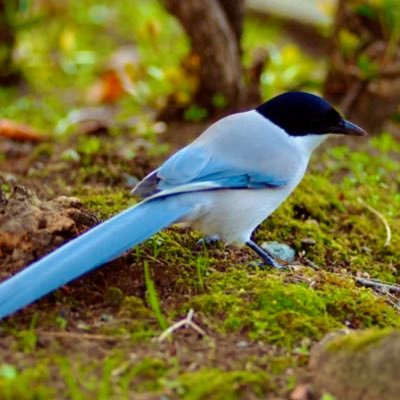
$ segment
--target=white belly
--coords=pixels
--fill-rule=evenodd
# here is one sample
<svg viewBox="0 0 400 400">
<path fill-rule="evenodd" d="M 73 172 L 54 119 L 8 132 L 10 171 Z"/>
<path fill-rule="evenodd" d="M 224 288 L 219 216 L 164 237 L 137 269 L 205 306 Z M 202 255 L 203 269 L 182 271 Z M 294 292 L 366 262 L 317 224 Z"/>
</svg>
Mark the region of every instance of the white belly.
<svg viewBox="0 0 400 400">
<path fill-rule="evenodd" d="M 252 233 L 255 228 L 272 213 L 273 213 L 292 191 L 296 185 L 291 185 L 291 187 L 261 189 L 253 190 L 240 189 L 234 190 L 233 189 L 208 191 L 193 193 L 188 193 L 184 195 L 187 199 L 195 204 L 193 212 L 183 220 L 189 223 L 194 229 L 198 229 L 206 235 L 218 235 L 220 239 L 229 244 L 231 243 L 242 244 L 249 240 Z"/>
</svg>

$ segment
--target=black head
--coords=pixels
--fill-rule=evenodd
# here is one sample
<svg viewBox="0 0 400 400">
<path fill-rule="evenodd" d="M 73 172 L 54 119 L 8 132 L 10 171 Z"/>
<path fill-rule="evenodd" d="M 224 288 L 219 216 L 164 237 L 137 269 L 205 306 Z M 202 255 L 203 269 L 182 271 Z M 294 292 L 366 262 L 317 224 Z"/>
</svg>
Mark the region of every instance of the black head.
<svg viewBox="0 0 400 400">
<path fill-rule="evenodd" d="M 311 134 L 321 135 L 331 133 L 344 134 L 362 136 L 366 134 L 364 130 L 348 121 L 347 121 L 325 100 L 315 95 L 303 92 L 288 92 L 277 96 L 257 107 L 256 111 L 283 129 L 291 136 L 303 136 Z"/>
</svg>

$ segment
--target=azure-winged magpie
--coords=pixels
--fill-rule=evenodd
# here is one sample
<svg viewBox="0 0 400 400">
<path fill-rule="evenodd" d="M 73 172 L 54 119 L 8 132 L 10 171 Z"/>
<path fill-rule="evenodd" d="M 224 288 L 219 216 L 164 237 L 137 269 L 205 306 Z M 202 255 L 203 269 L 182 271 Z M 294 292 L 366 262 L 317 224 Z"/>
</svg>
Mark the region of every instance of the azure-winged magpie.
<svg viewBox="0 0 400 400">
<path fill-rule="evenodd" d="M 132 191 L 144 200 L 79 236 L 0 284 L 0 318 L 7 316 L 87 272 L 117 257 L 130 248 L 137 245 L 162 229 L 176 222 L 185 222 L 207 235 L 215 235 L 227 243 L 246 244 L 258 253 L 270 265 L 280 267 L 268 254 L 251 240 L 251 235 L 255 228 L 281 204 L 300 182 L 306 170 L 312 151 L 331 134 L 365 135 L 363 130 L 345 119 L 326 101 L 315 95 L 302 92 L 286 92 L 249 111 L 230 115 L 214 123 L 193 142 L 175 154 L 156 170 L 143 179 Z"/>
</svg>

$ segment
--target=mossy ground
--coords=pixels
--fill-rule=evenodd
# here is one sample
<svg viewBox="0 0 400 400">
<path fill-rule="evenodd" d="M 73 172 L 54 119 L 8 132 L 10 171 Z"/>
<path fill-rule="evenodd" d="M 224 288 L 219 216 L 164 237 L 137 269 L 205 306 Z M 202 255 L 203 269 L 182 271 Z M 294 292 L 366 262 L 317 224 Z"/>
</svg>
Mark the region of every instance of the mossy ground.
<svg viewBox="0 0 400 400">
<path fill-rule="evenodd" d="M 251 266 L 256 256 L 249 250 L 218 245 L 207 248 L 196 246 L 200 234 L 181 227 L 168 228 L 119 259 L 65 287 L 0 323 L 0 399 L 45 399 L 49 398 L 94 399 L 137 399 L 168 398 L 199 399 L 284 398 L 291 390 L 307 364 L 310 347 L 326 333 L 345 326 L 355 329 L 372 328 L 400 328 L 400 317 L 394 306 L 399 302 L 393 294 L 379 294 L 355 284 L 353 276 L 369 277 L 399 283 L 400 249 L 400 164 L 400 146 L 394 130 L 365 140 L 325 146 L 312 160 L 309 173 L 293 195 L 255 232 L 256 241 L 273 240 L 286 243 L 298 251 L 297 267 L 289 271 L 262 270 Z M 145 175 L 179 144 L 200 132 L 204 124 L 181 123 L 160 134 L 158 126 L 147 114 L 143 104 L 158 107 L 158 100 L 173 88 L 177 97 L 184 98 L 187 88 L 180 83 L 178 61 L 188 48 L 175 22 L 151 2 L 145 7 L 135 6 L 142 24 L 112 25 L 112 33 L 105 34 L 98 18 L 117 20 L 120 14 L 130 18 L 125 0 L 107 17 L 107 6 L 88 1 L 87 7 L 74 6 L 68 24 L 61 12 L 55 19 L 66 23 L 47 27 L 52 33 L 50 42 L 33 41 L 34 46 L 25 50 L 38 52 L 37 64 L 25 61 L 25 72 L 33 89 L 23 97 L 15 90 L 1 90 L 2 116 L 22 120 L 53 134 L 42 145 L 18 144 L 2 139 L 1 176 L 9 187 L 16 183 L 28 186 L 45 199 L 61 195 L 78 196 L 87 208 L 103 220 L 137 201 L 129 195 L 129 186 Z M 128 37 L 129 27 L 134 29 L 145 72 L 136 84 L 147 96 L 121 99 L 111 126 L 99 136 L 81 132 L 67 123 L 66 115 L 72 108 L 86 105 L 81 99 L 112 47 L 108 35 Z M 306 67 L 310 60 L 285 44 L 265 78 L 264 92 L 270 95 L 291 83 L 276 80 L 285 64 L 301 64 L 303 69 L 291 75 L 294 80 L 311 72 Z M 207 334 L 203 337 L 190 328 L 177 330 L 171 338 L 159 343 L 157 339 L 164 328 L 185 317 L 192 308 L 195 321 Z M 248 20 L 245 41 L 246 59 L 252 46 L 262 37 L 278 40 L 277 25 L 256 36 L 259 25 Z M 57 48 L 61 69 L 45 69 L 49 49 Z M 372 212 L 370 207 L 382 213 L 392 230 L 391 243 L 385 247 L 386 233 L 382 220 Z M 118 129 L 118 122 L 137 114 L 137 123 Z M 94 52 L 97 34 L 104 40 L 104 54 Z M 49 77 L 61 82 L 54 91 L 49 89 Z M 158 55 L 173 53 L 167 64 Z M 81 52 L 90 48 L 96 60 Z M 37 109 L 37 95 L 42 99 L 41 111 Z M 44 37 L 43 27 L 38 27 L 38 37 Z M 318 270 L 311 268 L 307 259 L 319 266 Z M 22 31 L 22 44 L 30 42 Z M 85 34 L 78 22 L 87 24 Z M 177 44 L 172 52 L 171 43 Z"/>
<path fill-rule="evenodd" d="M 373 327 L 400 327 L 399 313 L 387 302 L 394 299 L 355 285 L 352 275 L 368 276 L 398 283 L 398 214 L 392 203 L 396 201 L 398 182 L 379 180 L 370 182 L 375 168 L 388 176 L 393 171 L 389 155 L 382 151 L 367 163 L 367 157 L 387 135 L 368 143 L 357 155 L 365 154 L 365 171 L 361 174 L 353 166 L 354 160 L 338 160 L 336 147 L 314 159 L 311 172 L 290 199 L 255 233 L 258 241 L 273 239 L 292 245 L 300 254 L 299 265 L 306 256 L 321 267 L 319 271 L 305 266 L 283 272 L 256 269 L 251 264 L 255 257 L 246 249 L 224 248 L 222 244 L 206 249 L 195 246 L 200 234 L 177 227 L 160 233 L 126 256 L 74 283 L 1 323 L 1 343 L 0 392 L 2 398 L 130 398 L 134 393 L 148 399 L 162 394 L 190 399 L 262 397 L 266 393 L 284 396 L 294 386 L 296 378 L 306 364 L 310 347 L 326 333 L 345 326 L 357 329 Z M 102 180 L 107 171 L 92 182 L 75 187 L 56 172 L 45 176 L 60 177 L 62 191 L 79 196 L 87 208 L 103 219 L 134 203 L 124 184 L 107 185 Z M 184 317 L 191 308 L 195 311 L 194 321 L 208 334 L 203 338 L 188 329 L 177 331 L 171 340 L 161 343 L 154 341 L 165 327 Z M 381 221 L 358 201 L 359 196 L 385 215 L 393 233 L 392 243 L 384 248 L 385 231 Z M 347 172 L 339 179 L 329 166 L 334 163 Z M 148 264 L 154 289 L 146 281 L 143 266 Z M 313 239 L 316 244 L 311 246 L 303 239 Z M 40 176 L 35 176 L 34 183 L 40 184 Z M 158 300 L 150 300 L 155 291 Z M 399 146 L 393 141 L 392 152 Z"/>
<path fill-rule="evenodd" d="M 333 352 L 343 350 L 348 351 L 348 350 L 356 352 L 364 349 L 369 346 L 373 346 L 380 343 L 381 340 L 393 334 L 397 335 L 399 331 L 393 330 L 391 327 L 386 329 L 368 329 L 364 331 L 360 332 L 356 332 L 349 334 L 345 334 L 333 340 L 327 344 L 327 350 Z"/>
</svg>

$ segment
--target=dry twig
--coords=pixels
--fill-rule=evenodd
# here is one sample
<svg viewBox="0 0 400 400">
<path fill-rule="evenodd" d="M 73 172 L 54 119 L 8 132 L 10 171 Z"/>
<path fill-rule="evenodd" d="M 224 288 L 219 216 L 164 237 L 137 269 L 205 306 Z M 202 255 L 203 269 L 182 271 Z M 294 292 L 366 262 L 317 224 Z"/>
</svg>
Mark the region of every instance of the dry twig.
<svg viewBox="0 0 400 400">
<path fill-rule="evenodd" d="M 303 257 L 302 260 L 303 260 L 305 265 L 308 266 L 317 271 L 321 269 L 318 265 L 311 260 L 306 257 Z"/>
<path fill-rule="evenodd" d="M 385 293 L 389 292 L 396 293 L 400 293 L 400 285 L 386 283 L 378 280 L 359 277 L 354 278 L 357 283 L 370 288 L 377 289 L 382 292 Z"/>
<path fill-rule="evenodd" d="M 163 332 L 162 333 L 157 339 L 158 342 L 162 342 L 174 332 L 182 327 L 188 328 L 190 327 L 202 336 L 207 336 L 204 330 L 197 325 L 193 320 L 194 310 L 190 309 L 186 317 L 172 325 Z"/>
<path fill-rule="evenodd" d="M 386 239 L 384 244 L 384 248 L 390 245 L 392 235 L 390 226 L 384 216 L 378 211 L 366 203 L 360 198 L 358 198 L 358 202 L 364 206 L 381 220 L 385 228 L 386 232 Z"/>
</svg>

